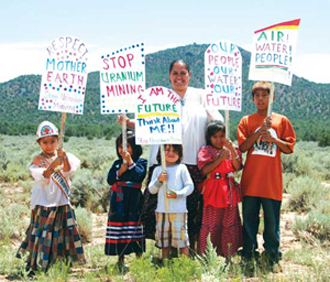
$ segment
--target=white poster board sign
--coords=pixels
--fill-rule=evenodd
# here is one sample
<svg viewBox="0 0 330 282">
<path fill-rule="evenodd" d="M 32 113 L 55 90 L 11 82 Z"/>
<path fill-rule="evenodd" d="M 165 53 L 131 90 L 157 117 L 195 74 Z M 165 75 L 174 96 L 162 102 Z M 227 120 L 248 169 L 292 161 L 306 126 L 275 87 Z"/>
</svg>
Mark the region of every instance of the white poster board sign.
<svg viewBox="0 0 330 282">
<path fill-rule="evenodd" d="M 100 77 L 100 82 L 101 114 L 117 114 L 134 113 L 135 109 L 135 99 L 145 91 L 145 57 L 144 42 L 126 47 L 120 49 L 101 56 Z"/>
<path fill-rule="evenodd" d="M 181 105 L 180 98 L 176 93 L 169 89 L 164 87 L 150 87 L 141 95 L 136 99 L 135 122 L 135 126 L 136 144 L 182 144 L 181 114 Z"/>
<path fill-rule="evenodd" d="M 261 80 L 275 82 L 291 86 L 292 78 L 292 64 L 295 53 L 300 19 L 277 24 L 255 31 L 254 33 L 249 76 L 249 80 Z"/>
<path fill-rule="evenodd" d="M 207 106 L 221 110 L 228 110 L 241 111 L 242 97 L 242 59 L 241 54 L 237 46 L 229 40 L 221 40 L 210 45 L 205 52 L 205 88 L 207 92 L 206 95 Z"/>
<path fill-rule="evenodd" d="M 88 51 L 84 43 L 78 38 L 71 36 L 62 36 L 51 42 L 51 43 L 47 48 L 48 55 L 45 66 L 46 70 L 42 76 L 38 108 L 41 110 L 62 112 L 63 113 L 83 114 L 84 103 L 84 99 L 86 91 L 87 77 L 87 59 Z"/>
</svg>

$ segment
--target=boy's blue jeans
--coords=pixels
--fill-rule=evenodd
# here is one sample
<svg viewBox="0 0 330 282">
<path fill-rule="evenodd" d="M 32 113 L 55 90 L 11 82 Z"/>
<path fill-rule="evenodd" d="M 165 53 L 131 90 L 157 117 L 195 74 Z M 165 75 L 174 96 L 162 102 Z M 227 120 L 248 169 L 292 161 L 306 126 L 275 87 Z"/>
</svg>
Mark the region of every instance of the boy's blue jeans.
<svg viewBox="0 0 330 282">
<path fill-rule="evenodd" d="M 257 235 L 259 224 L 259 216 L 260 208 L 262 205 L 264 216 L 264 233 L 263 231 L 264 247 L 267 255 L 275 262 L 281 259 L 281 251 L 279 250 L 280 240 L 280 215 L 281 201 L 274 200 L 266 198 L 248 196 L 244 196 L 242 205 L 243 209 L 243 256 L 247 259 L 249 259 L 257 253 L 256 249 L 258 248 L 257 239 Z"/>
</svg>

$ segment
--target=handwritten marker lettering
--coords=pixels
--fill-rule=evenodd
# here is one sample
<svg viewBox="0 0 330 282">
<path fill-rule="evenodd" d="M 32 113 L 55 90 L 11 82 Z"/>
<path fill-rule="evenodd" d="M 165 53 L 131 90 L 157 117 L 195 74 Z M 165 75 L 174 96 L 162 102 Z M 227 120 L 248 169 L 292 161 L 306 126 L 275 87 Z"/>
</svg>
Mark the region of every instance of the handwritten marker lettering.
<svg viewBox="0 0 330 282">
<path fill-rule="evenodd" d="M 135 100 L 143 94 L 145 90 L 145 67 L 144 44 L 136 44 L 110 52 L 101 56 L 100 73 L 100 89 L 101 113 L 104 114 L 131 113 L 135 111 Z"/>
<path fill-rule="evenodd" d="M 230 110 L 241 111 L 241 105 L 242 97 L 241 99 L 242 71 L 242 60 L 240 52 L 237 46 L 228 40 L 223 40 L 212 44 L 208 48 L 205 53 L 205 78 L 206 100 L 207 106 L 223 110 Z"/>
<path fill-rule="evenodd" d="M 266 80 L 285 84 L 290 86 L 292 79 L 292 59 L 294 55 L 300 21 L 299 19 L 274 25 L 255 31 L 254 36 L 253 48 L 251 56 L 249 80 Z"/>
<path fill-rule="evenodd" d="M 88 51 L 85 44 L 78 38 L 70 36 L 62 36 L 53 41 L 46 49 L 48 54 L 45 64 L 45 71 L 42 76 L 39 104 L 39 109 L 43 110 L 64 112 L 78 114 L 82 115 L 87 82 L 88 68 Z"/>
<path fill-rule="evenodd" d="M 171 90 L 164 87 L 153 87 L 148 89 L 136 99 L 136 109 L 135 113 L 136 121 L 136 139 L 138 144 L 162 144 L 167 143 L 178 144 L 182 144 L 181 135 L 181 107 L 180 98 L 177 94 L 172 92 Z"/>
</svg>

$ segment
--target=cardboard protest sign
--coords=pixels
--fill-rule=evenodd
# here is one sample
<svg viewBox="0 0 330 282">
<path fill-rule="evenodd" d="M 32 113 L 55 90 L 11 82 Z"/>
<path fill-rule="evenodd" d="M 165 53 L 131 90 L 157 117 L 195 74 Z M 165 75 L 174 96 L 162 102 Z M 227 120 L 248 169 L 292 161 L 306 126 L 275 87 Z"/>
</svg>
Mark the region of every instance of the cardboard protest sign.
<svg viewBox="0 0 330 282">
<path fill-rule="evenodd" d="M 254 33 L 249 76 L 249 80 L 263 80 L 281 83 L 287 85 L 291 86 L 292 78 L 292 65 L 293 59 L 296 49 L 296 45 L 299 25 L 300 23 L 300 19 L 285 22 L 274 25 L 255 31 Z"/>
<path fill-rule="evenodd" d="M 228 40 L 222 40 L 210 45 L 205 52 L 205 88 L 207 92 L 206 95 L 207 106 L 223 110 L 230 110 L 241 111 L 242 95 L 242 59 L 241 54 L 237 46 Z"/>
<path fill-rule="evenodd" d="M 39 110 L 55 111 L 64 113 L 83 114 L 84 100 L 86 90 L 87 78 L 87 59 L 88 51 L 84 43 L 78 38 L 71 36 L 62 36 L 51 42 L 51 44 L 47 47 L 48 57 L 45 64 L 46 70 L 42 76 L 39 103 Z"/>
<path fill-rule="evenodd" d="M 137 96 L 143 94 L 145 87 L 145 58 L 144 43 L 142 43 L 119 49 L 102 56 L 101 55 L 100 78 L 101 114 L 118 114 L 133 113 L 135 110 L 135 101 Z"/>
<path fill-rule="evenodd" d="M 136 144 L 164 144 L 168 143 L 175 144 L 182 144 L 181 125 L 181 107 L 180 98 L 176 93 L 165 87 L 150 87 L 143 94 L 139 95 L 136 100 L 135 123 Z"/>
</svg>

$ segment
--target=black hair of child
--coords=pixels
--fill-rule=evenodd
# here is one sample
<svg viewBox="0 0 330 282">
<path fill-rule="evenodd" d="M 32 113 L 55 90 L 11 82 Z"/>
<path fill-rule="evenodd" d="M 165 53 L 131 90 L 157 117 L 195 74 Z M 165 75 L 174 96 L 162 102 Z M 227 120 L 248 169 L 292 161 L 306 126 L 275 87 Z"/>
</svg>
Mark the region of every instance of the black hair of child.
<svg viewBox="0 0 330 282">
<path fill-rule="evenodd" d="M 166 151 L 166 146 L 171 146 L 176 153 L 177 153 L 179 157 L 177 161 L 175 162 L 178 164 L 180 164 L 182 160 L 183 156 L 183 146 L 180 144 L 164 144 L 165 148 Z M 160 147 L 156 158 L 156 159 L 159 165 L 160 163 L 161 165 L 161 156 Z"/>
<path fill-rule="evenodd" d="M 267 94 L 270 94 L 271 88 L 271 83 L 267 81 L 260 81 L 256 82 L 253 86 L 251 91 L 252 95 L 252 98 L 254 98 L 254 96 L 257 90 L 263 90 L 267 92 L 269 93 Z"/>
<path fill-rule="evenodd" d="M 131 131 L 127 131 L 127 141 L 130 145 L 132 149 L 133 153 L 132 159 L 135 161 L 141 156 L 143 152 L 142 147 L 141 145 L 137 145 L 135 142 L 135 136 L 133 132 Z M 122 158 L 118 151 L 119 147 L 122 143 L 122 134 L 121 134 L 117 137 L 116 142 L 116 150 L 118 158 L 120 159 Z"/>
<path fill-rule="evenodd" d="M 211 140 L 211 138 L 212 136 L 220 131 L 224 133 L 226 133 L 226 128 L 225 124 L 221 121 L 212 121 L 208 124 L 206 132 L 206 144 L 208 145 L 212 145 Z"/>
<path fill-rule="evenodd" d="M 189 73 L 190 69 L 190 68 L 188 64 L 185 60 L 181 59 L 177 59 L 173 61 L 172 61 L 169 68 L 169 74 L 172 71 L 174 64 L 179 63 L 185 65 L 185 68 Z"/>
</svg>

